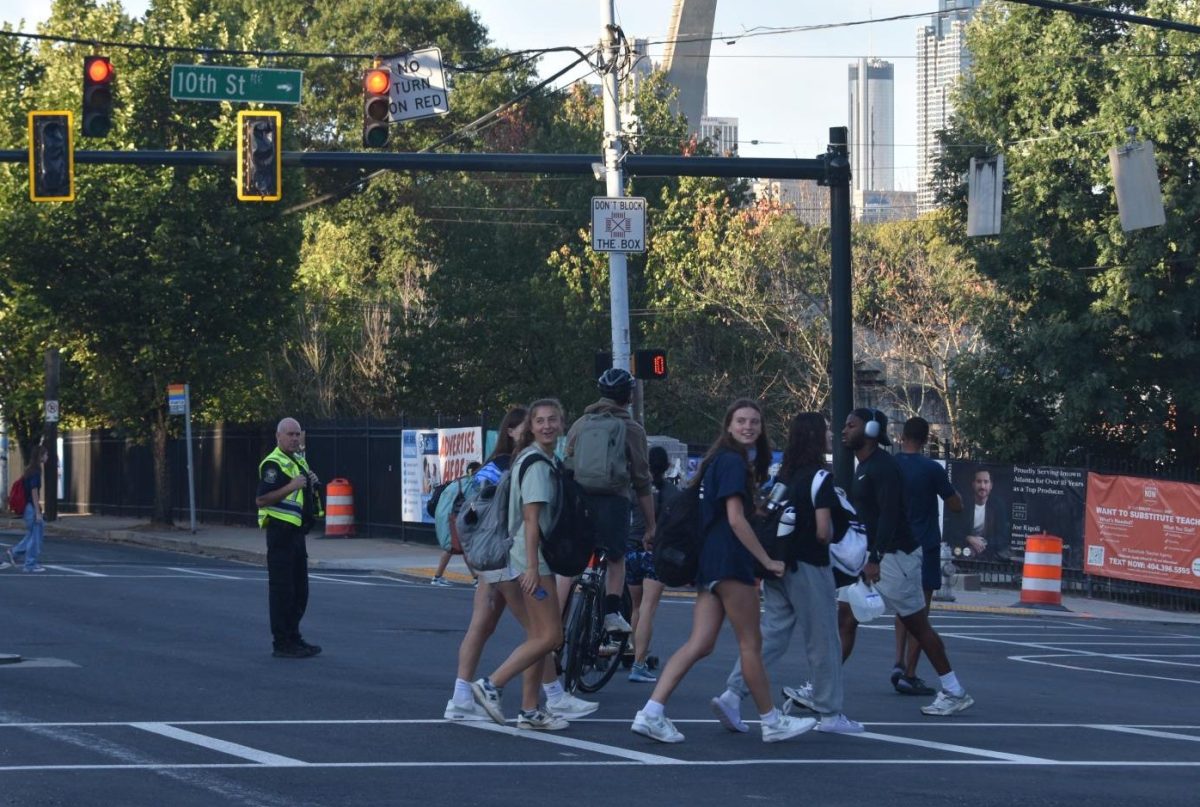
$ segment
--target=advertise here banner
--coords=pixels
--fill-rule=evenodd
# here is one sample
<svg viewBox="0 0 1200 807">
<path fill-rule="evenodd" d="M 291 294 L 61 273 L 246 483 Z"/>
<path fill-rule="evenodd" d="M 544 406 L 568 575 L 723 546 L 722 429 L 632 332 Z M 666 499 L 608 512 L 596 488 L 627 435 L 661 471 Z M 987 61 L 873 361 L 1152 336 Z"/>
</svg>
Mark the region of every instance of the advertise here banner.
<svg viewBox="0 0 1200 807">
<path fill-rule="evenodd" d="M 1176 587 L 1200 589 L 1200 486 L 1158 480 L 1088 473 L 1085 537 L 1086 560 L 1085 571 L 1092 574 Z"/>
<path fill-rule="evenodd" d="M 446 481 L 450 481 L 466 474 L 466 466 L 472 462 L 482 462 L 482 430 L 478 427 L 459 428 L 416 430 L 403 430 L 402 435 L 401 481 L 402 517 L 405 522 L 432 523 L 433 519 L 425 508 L 434 488 Z"/>
</svg>

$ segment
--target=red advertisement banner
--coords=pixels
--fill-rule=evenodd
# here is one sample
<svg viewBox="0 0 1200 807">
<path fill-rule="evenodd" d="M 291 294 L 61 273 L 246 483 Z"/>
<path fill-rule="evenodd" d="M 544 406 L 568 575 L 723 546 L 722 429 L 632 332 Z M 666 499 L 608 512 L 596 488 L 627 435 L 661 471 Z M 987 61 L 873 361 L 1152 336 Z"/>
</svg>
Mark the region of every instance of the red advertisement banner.
<svg viewBox="0 0 1200 807">
<path fill-rule="evenodd" d="M 1200 486 L 1166 481 L 1088 473 L 1085 525 L 1085 573 L 1177 587 L 1200 589 Z"/>
</svg>

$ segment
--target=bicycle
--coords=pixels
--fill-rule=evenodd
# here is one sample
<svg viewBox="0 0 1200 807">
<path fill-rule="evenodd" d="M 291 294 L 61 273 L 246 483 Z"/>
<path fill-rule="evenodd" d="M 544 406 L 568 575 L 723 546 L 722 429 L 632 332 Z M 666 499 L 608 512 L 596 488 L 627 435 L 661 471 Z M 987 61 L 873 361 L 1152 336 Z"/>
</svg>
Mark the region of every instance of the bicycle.
<svg viewBox="0 0 1200 807">
<path fill-rule="evenodd" d="M 564 609 L 564 641 L 558 658 L 564 677 L 564 685 L 568 691 L 597 692 L 610 680 L 620 665 L 621 658 L 630 640 L 630 634 L 607 634 L 603 628 L 607 573 L 607 552 L 602 546 L 595 550 L 586 569 L 572 584 Z M 630 618 L 632 603 L 627 586 L 623 586 L 622 611 L 626 619 Z"/>
</svg>

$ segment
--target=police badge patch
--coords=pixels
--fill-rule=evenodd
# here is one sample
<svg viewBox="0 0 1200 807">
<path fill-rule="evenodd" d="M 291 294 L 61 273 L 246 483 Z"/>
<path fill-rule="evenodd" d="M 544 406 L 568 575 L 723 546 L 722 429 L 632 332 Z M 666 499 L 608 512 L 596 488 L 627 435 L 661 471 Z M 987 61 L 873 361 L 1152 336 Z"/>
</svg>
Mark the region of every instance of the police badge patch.
<svg viewBox="0 0 1200 807">
<path fill-rule="evenodd" d="M 275 467 L 271 466 L 265 470 L 263 478 L 267 484 L 274 484 L 278 477 L 278 473 Z"/>
</svg>

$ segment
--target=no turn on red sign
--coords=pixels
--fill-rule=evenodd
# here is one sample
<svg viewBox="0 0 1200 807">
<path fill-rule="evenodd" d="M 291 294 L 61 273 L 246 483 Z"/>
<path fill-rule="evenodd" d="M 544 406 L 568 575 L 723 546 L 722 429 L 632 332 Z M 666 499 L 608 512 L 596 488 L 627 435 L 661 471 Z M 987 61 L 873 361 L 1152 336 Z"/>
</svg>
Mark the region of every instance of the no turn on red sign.
<svg viewBox="0 0 1200 807">
<path fill-rule="evenodd" d="M 646 251 L 646 199 L 641 197 L 592 197 L 592 250 L 598 252 L 640 253 Z"/>
</svg>

